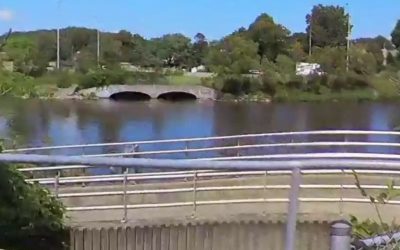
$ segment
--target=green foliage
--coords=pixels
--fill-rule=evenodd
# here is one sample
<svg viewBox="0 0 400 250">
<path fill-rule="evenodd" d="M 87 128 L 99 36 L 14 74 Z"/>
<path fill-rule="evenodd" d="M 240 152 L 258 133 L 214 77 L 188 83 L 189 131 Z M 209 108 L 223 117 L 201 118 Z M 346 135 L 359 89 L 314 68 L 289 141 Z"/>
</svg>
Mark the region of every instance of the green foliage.
<svg viewBox="0 0 400 250">
<path fill-rule="evenodd" d="M 73 79 L 71 75 L 67 72 L 61 72 L 55 77 L 57 77 L 56 82 L 57 80 L 57 87 L 60 88 L 67 88 L 71 87 L 73 83 Z"/>
<path fill-rule="evenodd" d="M 217 73 L 221 75 L 230 74 L 247 74 L 250 70 L 259 68 L 259 64 L 258 45 L 252 41 L 247 39 L 240 36 L 231 36 L 224 39 L 221 43 L 211 47 L 206 60 L 208 65 L 212 71 Z"/>
<path fill-rule="evenodd" d="M 87 74 L 82 77 L 79 83 L 79 87 L 82 89 L 90 88 L 95 87 L 101 87 L 108 86 L 114 84 L 124 84 L 128 76 L 127 72 L 123 71 L 124 70 L 104 69 L 99 69 L 97 70 L 88 72 Z"/>
<path fill-rule="evenodd" d="M 324 48 L 315 48 L 313 52 L 312 56 L 310 59 L 310 61 L 320 64 L 324 72 L 330 73 L 332 74 L 345 72 L 346 64 L 346 52 L 344 48 L 336 47 L 326 47 Z"/>
<path fill-rule="evenodd" d="M 0 248 L 19 250 L 32 249 L 65 249 L 68 236 L 66 228 L 64 226 L 64 209 L 61 203 L 54 198 L 50 196 L 50 192 L 35 184 L 29 184 L 25 182 L 24 177 L 15 167 L 9 166 L 2 164 L 0 167 L 0 190 L 2 195 L 0 197 L 0 228 L 1 232 L 0 239 Z"/>
<path fill-rule="evenodd" d="M 49 191 L 38 184 L 31 184 L 26 182 L 25 178 L 21 172 L 17 170 L 17 166 L 0 164 L 0 232 L 0 248 L 4 249 L 23 250 L 27 249 L 36 250 L 49 249 L 60 250 L 67 249 L 68 231 L 64 224 L 64 218 L 65 209 L 59 200 L 51 195 Z M 0 144 L 0 152 L 4 149 L 1 142 Z"/>
<path fill-rule="evenodd" d="M 256 19 L 249 27 L 247 33 L 248 37 L 258 44 L 258 54 L 261 60 L 266 57 L 269 60 L 274 61 L 278 55 L 286 52 L 287 48 L 287 44 L 288 38 L 290 33 L 288 29 L 281 25 L 275 23 L 272 17 L 264 13 L 259 16 Z"/>
<path fill-rule="evenodd" d="M 222 89 L 221 89 L 223 93 L 227 93 L 231 94 L 235 96 L 246 95 L 256 92 L 262 89 L 262 87 L 261 83 L 258 79 L 254 78 L 246 77 L 228 77 L 223 80 L 223 85 Z"/>
<path fill-rule="evenodd" d="M 6 71 L 0 70 L 0 96 L 5 95 L 28 98 L 31 97 L 37 97 L 38 94 L 34 79 L 21 73 L 13 72 Z"/>
<path fill-rule="evenodd" d="M 358 74 L 367 75 L 371 75 L 376 73 L 378 69 L 378 63 L 373 53 L 367 51 L 367 49 L 366 49 L 361 46 L 353 46 L 350 51 L 350 70 Z"/>
<path fill-rule="evenodd" d="M 396 25 L 394 29 L 391 34 L 393 44 L 399 49 L 400 47 L 400 20 L 398 20 Z"/>
<path fill-rule="evenodd" d="M 326 6 L 320 4 L 313 7 L 311 14 L 306 16 L 306 20 L 308 25 L 307 30 L 307 34 L 310 34 L 310 28 L 312 32 L 312 42 L 313 46 L 320 47 L 325 47 L 332 46 L 330 47 L 344 46 L 346 45 L 346 41 L 348 29 L 348 17 L 345 11 L 344 7 L 330 5 Z"/>
<path fill-rule="evenodd" d="M 392 233 L 400 229 L 399 225 L 395 225 L 394 221 L 390 224 L 383 221 L 380 210 L 379 211 L 380 206 L 387 204 L 387 202 L 400 197 L 400 190 L 396 189 L 394 180 L 389 181 L 387 184 L 387 188 L 381 192 L 374 194 L 369 193 L 366 189 L 363 188 L 360 179 L 355 171 L 353 171 L 353 175 L 355 179 L 355 184 L 363 197 L 368 198 L 375 209 L 379 221 L 375 221 L 370 219 L 364 221 L 360 221 L 357 217 L 353 216 L 351 218 L 351 222 L 353 226 L 353 234 L 357 239 L 375 236 L 386 233 L 390 235 Z M 393 249 L 398 249 L 396 248 L 390 248 Z"/>
</svg>

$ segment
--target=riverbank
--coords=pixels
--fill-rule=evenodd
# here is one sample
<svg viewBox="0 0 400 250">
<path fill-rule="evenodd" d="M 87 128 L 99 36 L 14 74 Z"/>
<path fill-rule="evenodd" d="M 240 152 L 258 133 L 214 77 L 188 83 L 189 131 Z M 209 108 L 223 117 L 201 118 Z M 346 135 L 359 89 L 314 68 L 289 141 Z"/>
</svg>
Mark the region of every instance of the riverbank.
<svg viewBox="0 0 400 250">
<path fill-rule="evenodd" d="M 366 101 L 395 100 L 400 99 L 400 81 L 395 74 L 386 75 L 382 74 L 368 77 L 355 75 L 347 75 L 339 76 L 331 75 L 307 79 L 303 78 L 292 77 L 285 80 L 262 76 L 232 76 L 203 78 L 186 74 L 177 74 L 137 73 L 133 74 L 122 71 L 104 70 L 106 71 L 95 71 L 84 75 L 74 73 L 62 72 L 46 74 L 40 77 L 28 77 L 20 73 L 0 71 L 0 95 L 22 98 L 59 99 L 96 99 L 95 95 L 82 94 L 80 90 L 96 87 L 100 88 L 112 85 L 116 82 L 120 82 L 124 85 L 149 85 L 194 86 L 204 86 L 214 89 L 220 93 L 218 100 L 238 102 L 311 102 L 338 101 Z"/>
</svg>

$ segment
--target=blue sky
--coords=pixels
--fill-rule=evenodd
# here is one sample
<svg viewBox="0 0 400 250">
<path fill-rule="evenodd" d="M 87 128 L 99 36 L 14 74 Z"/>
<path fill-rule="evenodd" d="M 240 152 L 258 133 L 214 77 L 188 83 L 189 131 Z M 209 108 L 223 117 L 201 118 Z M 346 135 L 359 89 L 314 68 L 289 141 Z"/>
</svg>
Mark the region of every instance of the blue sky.
<svg viewBox="0 0 400 250">
<path fill-rule="evenodd" d="M 381 34 L 388 38 L 396 22 L 400 17 L 400 0 L 274 0 L 0 0 L 0 33 L 5 32 L 10 26 L 17 30 L 26 30 L 72 26 L 82 26 L 95 27 L 105 31 L 116 31 L 123 29 L 149 37 L 155 37 L 167 33 L 182 33 L 192 38 L 197 32 L 203 32 L 209 39 L 218 39 L 242 26 L 247 27 L 260 13 L 265 12 L 273 16 L 277 22 L 281 23 L 294 32 L 305 31 L 305 16 L 315 4 L 325 4 L 344 5 L 348 2 L 354 25 L 353 37 L 375 36 Z M 59 11 L 57 1 L 61 1 Z"/>
</svg>

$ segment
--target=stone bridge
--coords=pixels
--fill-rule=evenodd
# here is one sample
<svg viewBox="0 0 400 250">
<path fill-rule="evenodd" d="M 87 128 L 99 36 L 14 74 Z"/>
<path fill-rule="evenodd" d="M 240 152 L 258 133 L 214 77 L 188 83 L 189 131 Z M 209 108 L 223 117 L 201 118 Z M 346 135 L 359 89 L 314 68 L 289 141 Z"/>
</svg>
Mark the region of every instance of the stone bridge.
<svg viewBox="0 0 400 250">
<path fill-rule="evenodd" d="M 213 100 L 217 99 L 217 92 L 213 89 L 201 86 L 191 86 L 157 85 L 111 85 L 104 87 L 98 88 L 94 88 L 86 89 L 79 91 L 79 94 L 86 96 L 91 96 L 104 99 L 111 99 L 118 100 L 123 99 L 136 100 L 159 99 L 173 100 L 180 99 L 192 99 L 209 100 Z"/>
</svg>

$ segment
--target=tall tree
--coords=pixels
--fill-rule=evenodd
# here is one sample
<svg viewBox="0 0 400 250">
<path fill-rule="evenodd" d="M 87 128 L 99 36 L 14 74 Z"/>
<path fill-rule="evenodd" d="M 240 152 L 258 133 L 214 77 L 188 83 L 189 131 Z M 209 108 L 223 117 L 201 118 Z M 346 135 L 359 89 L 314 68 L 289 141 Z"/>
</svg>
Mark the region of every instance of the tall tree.
<svg viewBox="0 0 400 250">
<path fill-rule="evenodd" d="M 306 16 L 307 25 L 307 33 L 312 35 L 312 42 L 313 46 L 322 47 L 331 46 L 333 47 L 346 45 L 346 42 L 348 30 L 348 24 L 349 18 L 345 11 L 344 7 L 328 5 L 330 6 L 318 5 L 313 7 L 312 12 Z"/>
<path fill-rule="evenodd" d="M 393 44 L 397 47 L 396 48 L 400 49 L 400 18 L 397 22 L 397 23 L 392 33 L 391 34 Z"/>
<path fill-rule="evenodd" d="M 193 63 L 196 66 L 204 64 L 204 58 L 206 54 L 208 47 L 208 43 L 207 39 L 205 35 L 201 33 L 197 33 L 194 38 L 194 43 L 192 49 L 192 58 Z"/>
<path fill-rule="evenodd" d="M 285 54 L 287 47 L 287 43 L 290 33 L 288 29 L 281 25 L 275 23 L 272 17 L 264 13 L 257 17 L 255 21 L 250 25 L 248 31 L 248 35 L 254 42 L 258 43 L 258 54 L 262 62 L 263 58 L 274 61 L 279 54 Z"/>
<path fill-rule="evenodd" d="M 153 48 L 156 55 L 159 59 L 163 61 L 166 66 L 175 67 L 186 67 L 188 64 L 188 60 L 190 56 L 191 43 L 191 39 L 181 34 L 168 34 L 161 37 L 153 40 Z"/>
<path fill-rule="evenodd" d="M 229 36 L 219 43 L 212 47 L 211 47 L 206 59 L 208 67 L 214 72 L 221 74 L 242 74 L 249 73 L 249 70 L 256 69 L 260 67 L 259 61 L 258 48 L 258 44 L 252 41 L 241 36 Z"/>
</svg>

